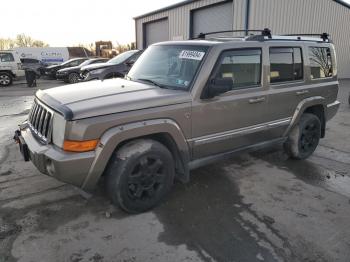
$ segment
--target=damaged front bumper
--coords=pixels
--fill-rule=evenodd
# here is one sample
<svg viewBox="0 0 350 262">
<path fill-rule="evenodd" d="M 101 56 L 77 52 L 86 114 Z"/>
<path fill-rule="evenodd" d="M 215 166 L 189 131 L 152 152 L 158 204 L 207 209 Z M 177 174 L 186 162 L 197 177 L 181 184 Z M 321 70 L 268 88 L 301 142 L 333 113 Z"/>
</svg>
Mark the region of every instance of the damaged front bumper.
<svg viewBox="0 0 350 262">
<path fill-rule="evenodd" d="M 15 131 L 14 139 L 18 144 L 25 161 L 31 161 L 41 173 L 51 176 L 61 181 L 80 187 L 82 186 L 84 182 L 95 157 L 95 151 L 80 153 L 67 152 L 58 147 L 53 144 L 45 144 L 39 141 L 32 133 L 33 132 L 26 123 L 20 125 L 20 129 Z"/>
</svg>

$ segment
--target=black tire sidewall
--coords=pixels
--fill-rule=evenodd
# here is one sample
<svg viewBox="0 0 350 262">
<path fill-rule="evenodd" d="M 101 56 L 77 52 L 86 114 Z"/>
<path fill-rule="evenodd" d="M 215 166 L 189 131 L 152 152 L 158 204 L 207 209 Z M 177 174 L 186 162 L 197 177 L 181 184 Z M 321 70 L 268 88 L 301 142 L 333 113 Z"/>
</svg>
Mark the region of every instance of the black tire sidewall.
<svg viewBox="0 0 350 262">
<path fill-rule="evenodd" d="M 0 85 L 0 86 L 4 87 L 9 86 L 12 84 L 13 80 L 13 79 L 10 73 L 4 72 L 0 72 L 0 76 L 3 75 L 5 75 L 9 77 L 10 81 L 9 83 L 5 85 L 1 84 Z"/>
<path fill-rule="evenodd" d="M 315 150 L 316 149 L 318 144 L 321 137 L 321 124 L 319 119 L 316 115 L 308 113 L 304 113 L 301 117 L 299 123 L 294 127 L 289 135 L 289 136 L 285 145 L 286 152 L 293 158 L 296 159 L 305 159 L 309 157 Z M 314 122 L 314 124 L 316 124 L 318 131 L 317 141 L 311 149 L 307 151 L 303 151 L 301 148 L 301 138 L 302 132 L 304 129 L 310 122 Z"/>
<path fill-rule="evenodd" d="M 147 211 L 157 205 L 166 195 L 171 189 L 174 179 L 174 163 L 171 154 L 168 149 L 157 141 L 149 140 L 140 140 L 132 142 L 132 146 L 142 143 L 147 144 L 144 149 L 127 156 L 124 155 L 126 149 L 131 145 L 126 145 L 122 150 L 115 153 L 112 157 L 112 163 L 108 166 L 107 175 L 107 187 L 108 193 L 114 203 L 119 205 L 124 210 L 130 213 L 138 213 Z M 146 156 L 146 155 L 157 156 L 162 161 L 164 166 L 166 169 L 166 179 L 162 189 L 154 198 L 147 201 L 142 201 L 135 199 L 131 199 L 128 193 L 128 178 L 132 171 L 135 165 L 141 157 Z"/>
</svg>

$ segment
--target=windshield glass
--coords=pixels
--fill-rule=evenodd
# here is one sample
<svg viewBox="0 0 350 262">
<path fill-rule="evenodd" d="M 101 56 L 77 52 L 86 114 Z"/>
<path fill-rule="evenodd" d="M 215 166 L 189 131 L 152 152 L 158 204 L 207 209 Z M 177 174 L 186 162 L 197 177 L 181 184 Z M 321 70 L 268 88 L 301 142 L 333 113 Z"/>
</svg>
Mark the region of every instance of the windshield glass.
<svg viewBox="0 0 350 262">
<path fill-rule="evenodd" d="M 76 60 L 77 59 L 70 59 L 72 60 L 68 60 L 64 62 L 60 65 L 63 65 L 61 66 L 66 65 Z"/>
<path fill-rule="evenodd" d="M 94 62 L 96 60 L 92 59 L 91 60 L 87 60 L 80 64 L 81 67 L 84 66 L 88 65 Z"/>
<path fill-rule="evenodd" d="M 188 90 L 201 63 L 208 48 L 204 46 L 174 45 L 156 45 L 148 48 L 139 58 L 131 69 L 127 77 L 132 80 L 137 81 L 137 80 L 151 82 L 151 81 L 161 86 L 167 87 L 175 89 Z"/>
<path fill-rule="evenodd" d="M 118 64 L 122 63 L 130 57 L 137 52 L 139 51 L 137 50 L 133 50 L 131 51 L 127 51 L 109 60 L 107 63 L 112 64 Z"/>
</svg>

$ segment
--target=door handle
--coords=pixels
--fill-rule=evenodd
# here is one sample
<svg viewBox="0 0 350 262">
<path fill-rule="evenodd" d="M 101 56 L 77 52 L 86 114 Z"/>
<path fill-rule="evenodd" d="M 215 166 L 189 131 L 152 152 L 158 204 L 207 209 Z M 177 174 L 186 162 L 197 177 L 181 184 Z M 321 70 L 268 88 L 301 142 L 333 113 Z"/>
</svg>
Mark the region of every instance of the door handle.
<svg viewBox="0 0 350 262">
<path fill-rule="evenodd" d="M 251 104 L 258 103 L 265 101 L 265 97 L 259 97 L 257 98 L 249 99 L 249 103 Z"/>
<path fill-rule="evenodd" d="M 303 95 L 309 93 L 309 91 L 307 90 L 301 90 L 303 91 L 298 91 L 297 90 L 296 95 L 300 96 L 298 95 Z"/>
</svg>

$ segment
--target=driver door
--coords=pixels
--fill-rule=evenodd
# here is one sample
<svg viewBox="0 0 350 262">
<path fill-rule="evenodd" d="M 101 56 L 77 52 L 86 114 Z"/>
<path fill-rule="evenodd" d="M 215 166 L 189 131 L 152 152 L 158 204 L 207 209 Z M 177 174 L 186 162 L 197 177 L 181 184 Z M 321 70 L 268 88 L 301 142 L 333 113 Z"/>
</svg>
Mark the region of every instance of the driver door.
<svg viewBox="0 0 350 262">
<path fill-rule="evenodd" d="M 268 138 L 261 127 L 270 120 L 267 113 L 267 91 L 262 84 L 262 50 L 259 48 L 253 49 L 239 49 L 224 51 L 219 58 L 211 76 L 207 88 L 216 87 L 209 83 L 231 83 L 231 86 L 224 92 L 211 97 L 204 97 L 198 102 L 194 102 L 192 114 L 192 137 L 193 155 L 194 159 L 202 158 L 207 156 L 230 151 L 241 148 L 261 142 Z"/>
</svg>

